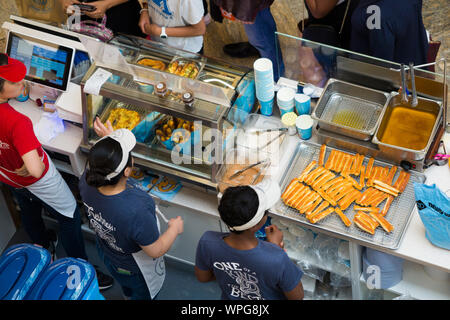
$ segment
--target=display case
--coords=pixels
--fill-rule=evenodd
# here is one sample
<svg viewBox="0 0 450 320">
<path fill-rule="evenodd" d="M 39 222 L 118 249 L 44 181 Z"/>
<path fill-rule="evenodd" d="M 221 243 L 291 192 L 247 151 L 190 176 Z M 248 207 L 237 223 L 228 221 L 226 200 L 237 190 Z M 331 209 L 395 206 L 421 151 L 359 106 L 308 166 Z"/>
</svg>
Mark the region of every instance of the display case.
<svg viewBox="0 0 450 320">
<path fill-rule="evenodd" d="M 82 150 L 87 151 L 99 139 L 92 126 L 97 115 L 103 123 L 110 121 L 114 129 L 127 128 L 133 131 L 137 140 L 137 145 L 132 152 L 137 164 L 184 179 L 214 188 L 216 174 L 223 161 L 227 148 L 233 147 L 236 129 L 245 121 L 255 105 L 255 93 L 253 71 L 244 67 L 234 66 L 224 62 L 181 50 L 175 49 L 156 42 L 130 36 L 119 36 L 108 44 L 104 44 L 93 54 L 102 55 L 104 59 L 96 59 L 82 81 L 83 137 Z M 101 87 L 98 95 L 86 93 L 84 89 L 88 80 L 100 68 L 113 74 Z M 123 63 L 105 63 L 116 51 Z"/>
</svg>

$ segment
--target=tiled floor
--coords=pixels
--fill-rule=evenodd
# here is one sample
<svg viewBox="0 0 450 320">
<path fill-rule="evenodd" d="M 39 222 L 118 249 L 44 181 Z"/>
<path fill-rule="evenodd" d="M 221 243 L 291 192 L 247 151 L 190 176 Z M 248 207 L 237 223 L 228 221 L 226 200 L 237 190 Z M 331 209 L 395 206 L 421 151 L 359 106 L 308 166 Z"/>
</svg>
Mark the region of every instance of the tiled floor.
<svg viewBox="0 0 450 320">
<path fill-rule="evenodd" d="M 255 58 L 232 58 L 224 54 L 222 50 L 223 45 L 226 44 L 241 41 L 246 41 L 246 36 L 241 24 L 236 22 L 231 22 L 227 20 L 222 23 L 213 22 L 207 26 L 207 33 L 205 37 L 205 56 L 220 58 L 241 65 L 251 67 Z M 423 3 L 423 8 L 422 12 L 425 26 L 430 33 L 433 39 L 443 42 L 437 58 L 444 56 L 448 59 L 450 58 L 450 0 L 425 0 Z M 279 32 L 291 35 L 298 36 L 297 22 L 303 19 L 308 14 L 303 12 L 303 0 L 276 0 L 270 9 L 277 24 L 277 28 Z M 4 21 L 8 19 L 10 14 L 18 14 L 16 3 L 23 0 L 0 0 L 0 25 Z M 5 38 L 5 32 L 0 29 L 0 50 L 4 50 Z"/>
</svg>

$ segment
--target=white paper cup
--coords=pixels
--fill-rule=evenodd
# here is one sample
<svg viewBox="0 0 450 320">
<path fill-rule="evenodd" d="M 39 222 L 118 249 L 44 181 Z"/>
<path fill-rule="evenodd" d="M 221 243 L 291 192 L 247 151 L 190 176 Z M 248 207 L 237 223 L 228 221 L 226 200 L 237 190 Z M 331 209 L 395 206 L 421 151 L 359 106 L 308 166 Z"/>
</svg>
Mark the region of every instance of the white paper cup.
<svg viewBox="0 0 450 320">
<path fill-rule="evenodd" d="M 295 107 L 298 114 L 299 115 L 310 114 L 310 109 L 311 99 L 308 95 L 302 94 L 295 94 L 294 101 L 295 99 Z"/>
<path fill-rule="evenodd" d="M 309 115 L 301 115 L 296 119 L 296 124 L 297 130 L 301 139 L 306 140 L 310 139 L 312 135 L 312 129 L 314 122 L 311 116 Z"/>
<path fill-rule="evenodd" d="M 254 69 L 255 77 L 255 81 L 256 95 L 259 101 L 266 101 L 271 100 L 274 96 L 274 84 L 273 65 L 271 60 L 266 58 L 260 58 L 255 61 L 253 65 Z"/>
</svg>

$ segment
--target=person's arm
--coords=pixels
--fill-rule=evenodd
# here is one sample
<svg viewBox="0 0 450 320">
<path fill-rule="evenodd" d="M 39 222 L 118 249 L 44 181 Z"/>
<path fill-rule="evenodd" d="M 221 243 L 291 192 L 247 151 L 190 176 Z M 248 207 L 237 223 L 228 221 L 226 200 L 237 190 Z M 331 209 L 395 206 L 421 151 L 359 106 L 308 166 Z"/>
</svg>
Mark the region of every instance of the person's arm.
<svg viewBox="0 0 450 320">
<path fill-rule="evenodd" d="M 284 248 L 283 235 L 282 231 L 278 229 L 279 228 L 275 225 L 271 225 L 265 228 L 265 229 L 267 240 L 267 241 L 275 244 L 279 246 L 283 249 Z"/>
<path fill-rule="evenodd" d="M 216 279 L 214 274 L 212 270 L 202 270 L 195 266 L 195 275 L 198 281 L 201 282 L 208 282 L 212 281 Z"/>
<path fill-rule="evenodd" d="M 202 18 L 199 23 L 187 26 L 173 27 L 166 27 L 166 33 L 168 37 L 191 37 L 204 35 L 206 31 L 206 24 Z M 162 28 L 155 24 L 145 24 L 145 33 L 152 36 L 160 36 Z M 142 15 L 149 15 L 145 11 L 140 14 Z"/>
<path fill-rule="evenodd" d="M 158 258 L 164 255 L 170 248 L 174 242 L 177 236 L 183 232 L 183 221 L 180 216 L 174 219 L 170 219 L 168 223 L 168 228 L 156 241 L 149 245 L 145 246 L 141 246 L 142 250 L 149 256 L 153 258 Z"/>
<path fill-rule="evenodd" d="M 325 17 L 336 5 L 338 1 L 339 0 L 305 0 L 307 5 L 311 12 L 314 18 L 319 19 Z"/>
<path fill-rule="evenodd" d="M 36 178 L 40 178 L 45 170 L 45 165 L 41 160 L 36 149 L 34 149 L 22 155 L 22 159 L 24 163 L 24 165 L 20 168 L 14 171 L 19 175 L 22 176 L 30 176 L 30 175 Z"/>
<path fill-rule="evenodd" d="M 128 0 L 99 0 L 101 1 L 96 1 L 87 3 L 85 4 L 91 5 L 96 7 L 96 10 L 91 12 L 85 12 L 83 13 L 92 18 L 101 18 L 105 15 L 106 11 L 113 7 L 118 5 L 130 1 Z"/>
<path fill-rule="evenodd" d="M 289 300 L 302 300 L 304 297 L 304 292 L 303 288 L 302 283 L 300 280 L 299 282 L 295 288 L 290 291 L 286 292 L 284 292 L 285 297 Z"/>
</svg>

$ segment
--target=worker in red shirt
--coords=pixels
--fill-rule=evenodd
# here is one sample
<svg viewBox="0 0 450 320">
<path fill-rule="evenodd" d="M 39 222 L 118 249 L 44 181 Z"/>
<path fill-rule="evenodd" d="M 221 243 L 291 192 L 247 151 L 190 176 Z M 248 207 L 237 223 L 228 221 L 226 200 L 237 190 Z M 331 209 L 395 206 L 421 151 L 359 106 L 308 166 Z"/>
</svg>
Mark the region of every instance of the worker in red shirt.
<svg viewBox="0 0 450 320">
<path fill-rule="evenodd" d="M 24 85 L 23 80 L 27 72 L 26 67 L 21 61 L 9 57 L 5 54 L 0 54 L 0 181 L 8 185 L 16 198 L 20 209 L 23 226 L 33 242 L 42 246 L 54 252 L 54 243 L 57 239 L 55 235 L 53 239 L 51 233 L 46 229 L 41 215 L 43 206 L 59 223 L 61 242 L 68 256 L 87 260 L 84 243 L 81 231 L 81 218 L 75 199 L 69 188 L 34 134 L 32 122 L 28 117 L 18 112 L 8 104 L 8 100 L 17 97 L 22 93 Z M 101 289 L 112 286 L 112 278 L 97 271 L 97 275 Z"/>
</svg>

